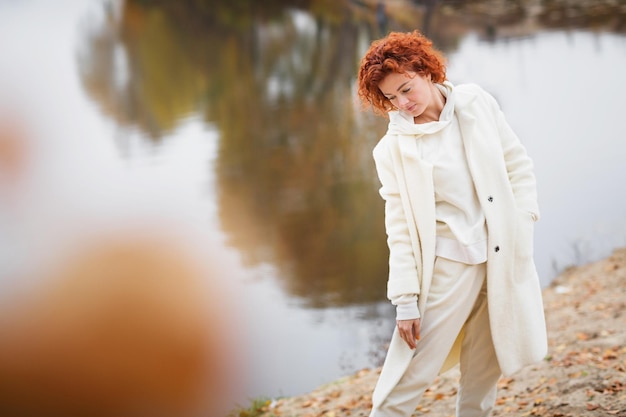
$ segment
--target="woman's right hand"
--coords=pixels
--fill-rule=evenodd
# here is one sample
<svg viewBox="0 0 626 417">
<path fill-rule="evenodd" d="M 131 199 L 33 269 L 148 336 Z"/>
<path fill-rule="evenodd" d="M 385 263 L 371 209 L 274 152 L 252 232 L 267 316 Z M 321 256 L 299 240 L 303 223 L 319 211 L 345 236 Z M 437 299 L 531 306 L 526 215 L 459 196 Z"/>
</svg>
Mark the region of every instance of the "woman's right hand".
<svg viewBox="0 0 626 417">
<path fill-rule="evenodd" d="M 420 319 L 413 319 L 409 320 L 397 320 L 397 326 L 401 337 L 408 345 L 412 349 L 416 349 L 416 341 L 420 339 Z"/>
</svg>

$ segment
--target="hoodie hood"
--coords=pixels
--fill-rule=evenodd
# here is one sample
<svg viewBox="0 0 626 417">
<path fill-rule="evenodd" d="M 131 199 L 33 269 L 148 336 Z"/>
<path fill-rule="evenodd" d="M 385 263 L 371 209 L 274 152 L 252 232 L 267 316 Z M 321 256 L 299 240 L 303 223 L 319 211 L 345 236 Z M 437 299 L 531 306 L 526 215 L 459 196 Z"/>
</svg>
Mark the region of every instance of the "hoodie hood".
<svg viewBox="0 0 626 417">
<path fill-rule="evenodd" d="M 434 84 L 443 94 L 446 98 L 446 102 L 440 115 L 439 120 L 420 124 L 415 124 L 412 116 L 402 110 L 390 111 L 389 116 L 390 120 L 387 133 L 398 135 L 408 135 L 421 136 L 438 132 L 448 126 L 453 119 L 454 115 L 454 105 L 455 97 L 453 84 L 445 80 L 442 84 Z"/>
</svg>

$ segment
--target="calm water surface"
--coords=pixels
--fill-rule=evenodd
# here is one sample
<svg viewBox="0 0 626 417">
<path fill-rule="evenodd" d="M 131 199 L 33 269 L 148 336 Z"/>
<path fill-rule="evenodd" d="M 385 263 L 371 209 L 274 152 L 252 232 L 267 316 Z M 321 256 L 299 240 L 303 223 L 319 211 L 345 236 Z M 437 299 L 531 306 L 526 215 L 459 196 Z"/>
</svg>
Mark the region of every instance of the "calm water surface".
<svg viewBox="0 0 626 417">
<path fill-rule="evenodd" d="M 329 12 L 315 17 L 303 11 L 273 9 L 240 21 L 212 22 L 185 14 L 184 7 L 167 10 L 130 3 L 68 1 L 0 2 L 0 74 L 3 84 L 36 101 L 45 117 L 59 119 L 50 135 L 76 135 L 104 153 L 114 153 L 129 170 L 172 178 L 203 195 L 207 230 L 227 248 L 237 272 L 228 278 L 242 283 L 240 298 L 233 300 L 246 318 L 250 360 L 247 397 L 299 394 L 361 368 L 378 365 L 394 322 L 393 310 L 385 299 L 387 255 L 383 225 L 383 209 L 370 152 L 385 128 L 385 120 L 361 112 L 355 101 L 354 79 L 357 62 L 376 32 L 367 24 Z M 449 78 L 453 83 L 477 82 L 495 95 L 535 162 L 543 218 L 536 227 L 536 261 L 544 286 L 567 266 L 595 260 L 626 244 L 626 147 L 622 100 L 626 93 L 622 70 L 626 67 L 626 36 L 600 30 L 535 28 L 520 36 L 485 37 L 470 28 L 440 41 L 449 58 Z"/>
</svg>

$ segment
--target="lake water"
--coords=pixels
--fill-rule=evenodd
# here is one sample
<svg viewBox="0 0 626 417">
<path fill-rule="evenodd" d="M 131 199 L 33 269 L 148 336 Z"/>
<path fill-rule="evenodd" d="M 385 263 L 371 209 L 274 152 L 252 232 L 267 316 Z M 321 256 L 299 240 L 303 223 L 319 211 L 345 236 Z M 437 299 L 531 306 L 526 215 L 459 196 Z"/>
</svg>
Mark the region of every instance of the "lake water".
<svg viewBox="0 0 626 417">
<path fill-rule="evenodd" d="M 168 10 L 131 3 L 71 0 L 31 2 L 0 2 L 0 83 L 19 100 L 37 104 L 33 114 L 53 121 L 50 137 L 70 136 L 120 160 L 128 170 L 167 178 L 202 195 L 207 231 L 223 245 L 236 272 L 230 278 L 241 284 L 240 298 L 233 301 L 246 317 L 249 361 L 247 397 L 294 395 L 360 369 L 380 364 L 384 345 L 394 325 L 394 312 L 385 297 L 387 251 L 383 226 L 383 207 L 370 152 L 385 128 L 385 120 L 362 112 L 355 102 L 354 81 L 357 62 L 374 35 L 371 26 L 328 10 L 315 18 L 307 12 L 274 8 L 238 21 L 212 21 L 184 14 L 184 7 Z M 616 247 L 626 246 L 626 132 L 624 121 L 626 35 L 603 29 L 535 27 L 515 36 L 481 35 L 485 30 L 466 25 L 445 40 L 451 82 L 476 82 L 495 95 L 535 163 L 542 217 L 536 228 L 536 263 L 545 286 L 564 268 L 605 257 Z"/>
</svg>

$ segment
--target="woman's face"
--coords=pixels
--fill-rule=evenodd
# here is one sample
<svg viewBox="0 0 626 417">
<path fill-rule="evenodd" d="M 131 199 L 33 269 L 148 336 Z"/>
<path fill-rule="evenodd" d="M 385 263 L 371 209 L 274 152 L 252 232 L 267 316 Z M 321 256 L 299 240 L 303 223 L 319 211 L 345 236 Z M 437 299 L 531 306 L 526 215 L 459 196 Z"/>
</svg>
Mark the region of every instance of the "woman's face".
<svg viewBox="0 0 626 417">
<path fill-rule="evenodd" d="M 405 73 L 390 73 L 379 83 L 379 89 L 392 104 L 397 108 L 415 117 L 419 117 L 428 107 L 432 101 L 432 85 L 430 75 L 423 75 L 413 72 Z"/>
</svg>

